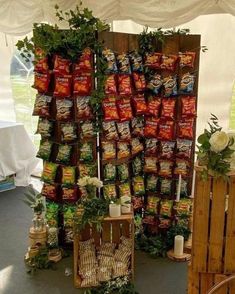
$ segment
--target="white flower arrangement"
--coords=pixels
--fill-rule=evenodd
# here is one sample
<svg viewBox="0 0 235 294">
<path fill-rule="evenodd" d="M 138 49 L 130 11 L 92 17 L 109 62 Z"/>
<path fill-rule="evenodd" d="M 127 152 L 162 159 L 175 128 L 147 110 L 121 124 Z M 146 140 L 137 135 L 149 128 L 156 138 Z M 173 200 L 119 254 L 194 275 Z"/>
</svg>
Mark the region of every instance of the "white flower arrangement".
<svg viewBox="0 0 235 294">
<path fill-rule="evenodd" d="M 101 181 L 96 177 L 92 177 L 92 178 L 88 176 L 83 177 L 78 180 L 78 185 L 82 187 L 91 186 L 93 186 L 97 188 L 101 188 L 103 186 L 103 182 Z"/>
</svg>

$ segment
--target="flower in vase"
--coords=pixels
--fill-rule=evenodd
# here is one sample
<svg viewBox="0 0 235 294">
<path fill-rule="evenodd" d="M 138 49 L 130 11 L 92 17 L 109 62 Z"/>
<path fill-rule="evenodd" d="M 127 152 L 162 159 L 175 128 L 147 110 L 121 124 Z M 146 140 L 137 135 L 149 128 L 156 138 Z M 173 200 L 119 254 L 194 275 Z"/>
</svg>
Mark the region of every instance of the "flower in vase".
<svg viewBox="0 0 235 294">
<path fill-rule="evenodd" d="M 210 146 L 211 151 L 212 151 L 217 153 L 222 151 L 228 146 L 229 140 L 230 140 L 228 135 L 223 131 L 216 131 L 216 132 L 212 134 L 209 140 Z"/>
</svg>

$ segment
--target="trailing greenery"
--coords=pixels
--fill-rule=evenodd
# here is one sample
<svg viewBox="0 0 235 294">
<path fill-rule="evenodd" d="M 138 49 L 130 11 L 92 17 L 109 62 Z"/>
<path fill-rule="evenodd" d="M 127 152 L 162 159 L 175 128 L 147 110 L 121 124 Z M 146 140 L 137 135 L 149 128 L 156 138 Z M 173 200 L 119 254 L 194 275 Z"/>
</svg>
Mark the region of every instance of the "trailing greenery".
<svg viewBox="0 0 235 294">
<path fill-rule="evenodd" d="M 209 174 L 213 175 L 215 177 L 223 177 L 225 180 L 228 179 L 227 173 L 230 171 L 230 160 L 232 155 L 234 151 L 231 147 L 234 143 L 234 139 L 229 137 L 225 132 L 222 132 L 222 127 L 219 126 L 218 122 L 218 118 L 213 114 L 211 114 L 210 122 L 208 122 L 209 130 L 204 128 L 204 132 L 199 136 L 197 140 L 200 145 L 197 145 L 198 151 L 196 152 L 198 157 L 198 163 L 202 168 L 201 174 L 202 178 L 206 180 Z M 222 140 L 225 140 L 224 144 Z"/>
<path fill-rule="evenodd" d="M 128 279 L 130 278 L 123 276 L 125 277 L 119 277 L 111 280 L 107 282 L 102 283 L 100 286 L 86 290 L 85 289 L 84 294 L 138 294 L 138 293 L 135 289 L 134 284 Z"/>
<path fill-rule="evenodd" d="M 32 185 L 29 185 L 25 193 L 24 192 L 25 198 L 24 200 L 23 198 L 23 202 L 33 209 L 34 213 L 41 214 L 45 209 L 44 200 L 43 202 L 43 197 L 38 191 L 34 189 Z"/>
</svg>

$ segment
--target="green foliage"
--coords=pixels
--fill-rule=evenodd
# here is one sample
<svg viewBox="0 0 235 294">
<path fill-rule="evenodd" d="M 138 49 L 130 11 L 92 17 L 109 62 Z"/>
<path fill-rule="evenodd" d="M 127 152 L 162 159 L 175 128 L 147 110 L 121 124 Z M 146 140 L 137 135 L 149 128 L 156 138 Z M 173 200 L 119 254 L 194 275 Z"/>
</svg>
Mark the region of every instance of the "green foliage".
<svg viewBox="0 0 235 294">
<path fill-rule="evenodd" d="M 42 213 L 45 209 L 45 207 L 43 197 L 39 192 L 34 189 L 32 185 L 29 185 L 25 193 L 24 192 L 25 198 L 24 200 L 23 198 L 23 202 L 33 209 L 34 213 Z"/>
<path fill-rule="evenodd" d="M 174 239 L 176 235 L 180 235 L 184 237 L 184 240 L 188 240 L 190 233 L 191 233 L 189 229 L 186 227 L 179 225 L 174 225 L 176 226 L 172 226 L 167 232 L 166 241 L 166 245 L 168 249 L 169 249 L 173 248 L 174 244 Z"/>
<path fill-rule="evenodd" d="M 222 177 L 226 180 L 228 179 L 227 174 L 230 170 L 230 164 L 229 160 L 234 152 L 231 148 L 234 142 L 233 138 L 230 138 L 229 142 L 225 149 L 219 152 L 216 152 L 211 149 L 210 139 L 212 135 L 216 132 L 220 132 L 223 128 L 218 125 L 218 119 L 215 115 L 211 114 L 210 122 L 208 122 L 209 130 L 204 128 L 204 133 L 198 137 L 197 142 L 201 145 L 197 145 L 198 150 L 197 153 L 198 164 L 203 167 L 201 173 L 202 179 L 207 180 L 209 173 L 215 177 Z"/>
</svg>

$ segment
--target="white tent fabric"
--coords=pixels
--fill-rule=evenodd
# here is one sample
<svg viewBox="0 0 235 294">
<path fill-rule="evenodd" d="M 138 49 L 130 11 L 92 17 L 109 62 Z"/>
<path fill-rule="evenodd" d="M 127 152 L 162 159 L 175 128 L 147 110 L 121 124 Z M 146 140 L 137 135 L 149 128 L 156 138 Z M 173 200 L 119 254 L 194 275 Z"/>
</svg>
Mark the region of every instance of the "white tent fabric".
<svg viewBox="0 0 235 294">
<path fill-rule="evenodd" d="M 148 0 L 144 1 L 140 0 L 133 0 L 129 1 L 123 0 L 104 0 L 100 1 L 94 0 L 84 0 L 83 5 L 92 9 L 95 15 L 108 22 L 115 20 L 132 20 L 139 24 L 146 25 L 153 27 L 160 27 L 167 28 L 176 26 L 187 22 L 202 14 L 219 13 L 227 13 L 235 15 L 235 0 Z M 34 0 L 0 0 L 0 32 L 13 35 L 22 35 L 30 33 L 33 23 L 46 21 L 50 23 L 55 23 L 56 21 L 54 6 L 58 4 L 61 10 L 72 9 L 80 2 L 77 0 L 46 0 L 42 1 Z"/>
</svg>

